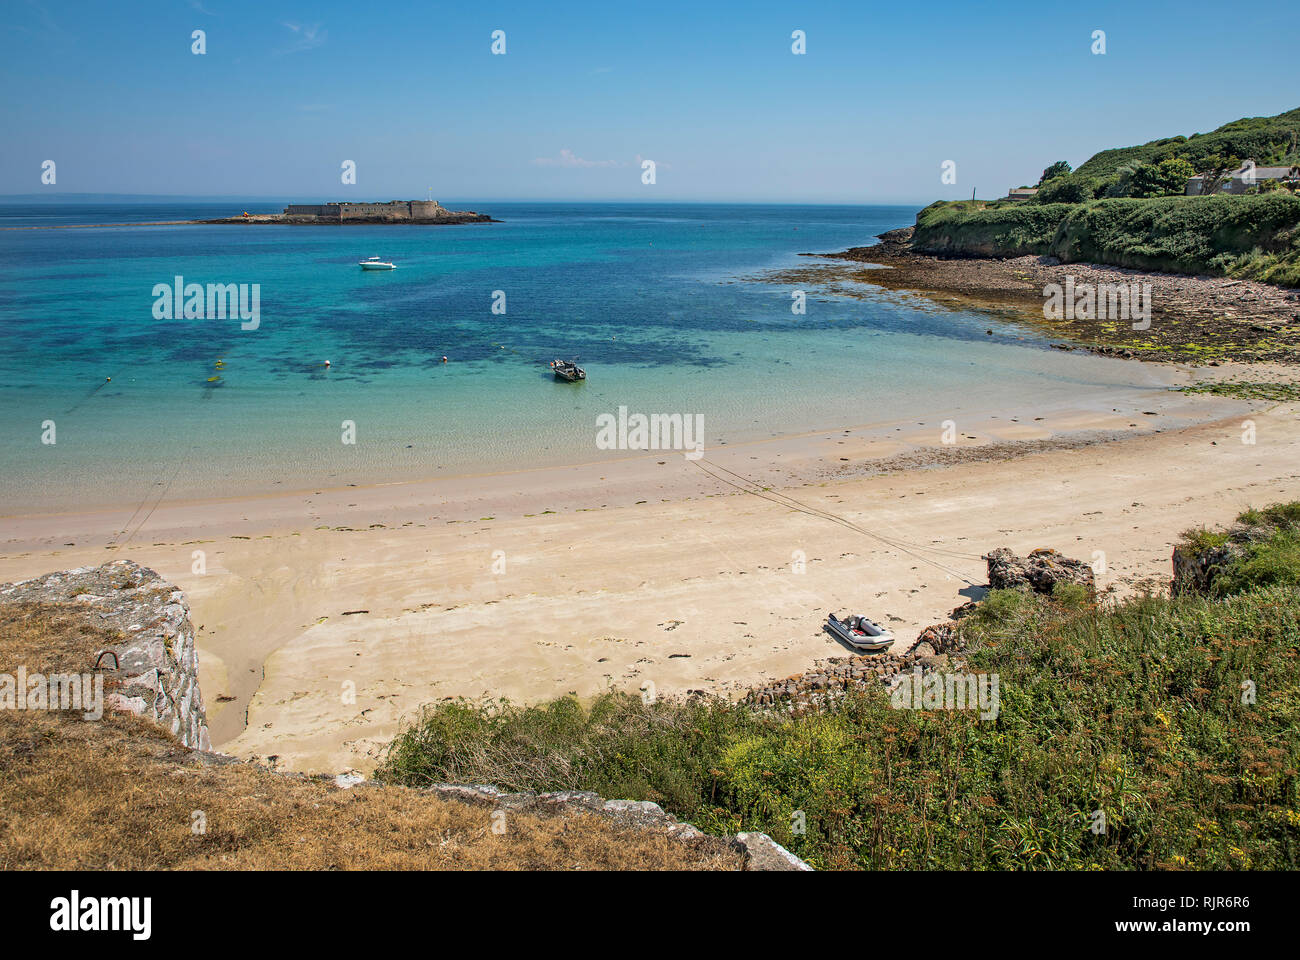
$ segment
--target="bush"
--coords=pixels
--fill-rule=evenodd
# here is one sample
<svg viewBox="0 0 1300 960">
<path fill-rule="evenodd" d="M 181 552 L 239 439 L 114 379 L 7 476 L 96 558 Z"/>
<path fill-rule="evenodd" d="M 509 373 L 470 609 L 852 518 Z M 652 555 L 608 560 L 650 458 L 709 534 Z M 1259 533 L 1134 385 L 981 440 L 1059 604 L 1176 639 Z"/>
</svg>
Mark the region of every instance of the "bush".
<svg viewBox="0 0 1300 960">
<path fill-rule="evenodd" d="M 971 207 L 967 204 L 940 202 L 924 209 L 918 215 L 912 242 L 915 248 L 924 252 L 992 256 L 1015 256 L 1047 253 L 1055 235 L 1073 207 L 1065 204 L 1021 203 L 998 206 Z"/>
<path fill-rule="evenodd" d="M 1187 182 L 1195 173 L 1193 166 L 1182 158 L 1170 158 L 1154 164 L 1142 164 L 1133 172 L 1129 196 L 1144 198 L 1167 196 L 1180 196 L 1185 194 Z"/>
<path fill-rule="evenodd" d="M 1038 184 L 1040 186 L 1045 182 L 1054 178 L 1066 175 L 1071 172 L 1071 167 L 1069 163 L 1065 161 L 1057 161 L 1045 169 L 1040 177 Z"/>
<path fill-rule="evenodd" d="M 1058 177 L 1043 184 L 1034 198 L 1034 202 L 1043 204 L 1062 203 L 1076 204 L 1091 200 L 1104 191 L 1101 182 L 1096 179 L 1077 175 Z"/>
<path fill-rule="evenodd" d="M 1300 588 L 1300 501 L 1285 503 L 1276 503 L 1261 509 L 1250 509 L 1240 513 L 1230 528 L 1217 530 L 1195 528 L 1184 532 L 1175 552 L 1183 556 L 1202 557 L 1224 547 L 1229 547 L 1215 563 L 1215 572 L 1207 587 L 1214 597 L 1223 597 L 1241 594 L 1257 588 L 1279 587 Z"/>
<path fill-rule="evenodd" d="M 1284 586 L 1294 589 L 1300 587 L 1300 536 L 1290 532 L 1277 534 L 1263 542 L 1246 544 L 1244 556 L 1231 564 L 1213 581 L 1213 590 L 1218 597 L 1243 593 L 1257 587 Z"/>
</svg>

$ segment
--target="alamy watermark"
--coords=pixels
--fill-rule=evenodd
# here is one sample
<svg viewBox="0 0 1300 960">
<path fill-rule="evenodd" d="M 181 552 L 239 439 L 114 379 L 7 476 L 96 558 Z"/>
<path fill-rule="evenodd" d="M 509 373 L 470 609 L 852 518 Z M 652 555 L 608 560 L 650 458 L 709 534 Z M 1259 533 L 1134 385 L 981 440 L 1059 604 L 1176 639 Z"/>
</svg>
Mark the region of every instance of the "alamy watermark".
<svg viewBox="0 0 1300 960">
<path fill-rule="evenodd" d="M 629 414 L 627 406 L 619 406 L 617 415 L 608 413 L 598 415 L 596 419 L 597 432 L 596 445 L 599 450 L 683 450 L 687 460 L 698 460 L 703 456 L 704 414 Z"/>
<path fill-rule="evenodd" d="M 240 319 L 242 331 L 257 330 L 260 324 L 260 284 L 209 283 L 205 285 L 198 283 L 185 283 L 183 276 L 175 276 L 172 284 L 158 283 L 152 289 L 154 318 L 162 320 L 185 319 Z"/>
<path fill-rule="evenodd" d="M 1132 321 L 1133 330 L 1147 330 L 1151 323 L 1151 283 L 1109 284 L 1077 283 L 1073 275 L 1065 277 L 1065 284 L 1047 284 L 1043 290 L 1043 317 L 1048 320 L 1076 319 L 1121 320 Z"/>
<path fill-rule="evenodd" d="M 979 710 L 981 720 L 995 720 L 1000 710 L 999 674 L 923 672 L 920 666 L 914 666 L 911 672 L 902 672 L 891 692 L 891 706 L 895 709 L 934 710 Z"/>
<path fill-rule="evenodd" d="M 68 897 L 56 897 L 50 901 L 51 915 L 49 925 L 51 930 L 57 932 L 129 932 L 136 941 L 148 940 L 151 936 L 152 897 L 103 897 L 83 896 L 74 888 Z"/>
<path fill-rule="evenodd" d="M 19 665 L 16 675 L 0 673 L 0 709 L 8 710 L 81 711 L 83 719 L 96 722 L 103 717 L 103 694 L 104 678 L 102 674 L 28 674 L 25 666 Z"/>
</svg>

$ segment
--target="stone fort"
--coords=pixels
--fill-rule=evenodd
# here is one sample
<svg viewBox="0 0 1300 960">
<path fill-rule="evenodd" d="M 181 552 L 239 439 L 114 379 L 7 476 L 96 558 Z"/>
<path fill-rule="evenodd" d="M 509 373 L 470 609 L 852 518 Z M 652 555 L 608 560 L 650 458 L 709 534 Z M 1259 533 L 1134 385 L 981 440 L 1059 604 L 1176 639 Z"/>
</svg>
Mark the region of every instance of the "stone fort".
<svg viewBox="0 0 1300 960">
<path fill-rule="evenodd" d="M 434 220 L 448 217 L 452 214 L 437 201 L 391 201 L 384 203 L 363 203 L 289 204 L 284 211 L 284 217 L 303 218 L 334 221 L 385 219 L 399 221 L 422 220 Z"/>
</svg>

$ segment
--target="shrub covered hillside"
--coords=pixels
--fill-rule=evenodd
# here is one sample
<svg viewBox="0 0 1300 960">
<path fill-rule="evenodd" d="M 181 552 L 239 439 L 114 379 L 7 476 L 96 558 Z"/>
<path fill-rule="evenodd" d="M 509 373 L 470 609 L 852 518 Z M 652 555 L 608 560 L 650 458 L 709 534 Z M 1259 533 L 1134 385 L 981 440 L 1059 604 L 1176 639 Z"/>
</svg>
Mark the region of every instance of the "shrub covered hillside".
<svg viewBox="0 0 1300 960">
<path fill-rule="evenodd" d="M 1091 262 L 1166 272 L 1219 274 L 1266 281 L 1285 286 L 1300 286 L 1300 197 L 1276 192 L 1249 196 L 1168 197 L 1148 199 L 1114 198 L 1079 204 L 984 204 L 968 201 L 932 204 L 918 214 L 912 244 L 920 252 L 975 256 L 1051 255 L 1065 262 Z"/>
<path fill-rule="evenodd" d="M 1267 166 L 1300 164 L 1300 107 L 1272 117 L 1244 118 L 1224 125 L 1209 133 L 1167 138 L 1132 147 L 1110 149 L 1099 152 L 1079 167 L 1071 176 L 1082 180 L 1091 179 L 1107 187 L 1119 180 L 1124 167 L 1134 168 L 1143 164 L 1157 164 L 1167 159 L 1182 158 L 1199 171 L 1208 159 L 1218 156 L 1254 159 L 1259 166 Z"/>
<path fill-rule="evenodd" d="M 1093 262 L 1161 271 L 1226 275 L 1300 287 L 1300 199 L 1277 182 L 1263 182 L 1246 195 L 1213 194 L 1199 197 L 1183 197 L 1188 177 L 1198 172 L 1221 180 L 1247 158 L 1262 166 L 1300 166 L 1300 108 L 1274 117 L 1241 119 L 1207 134 L 1162 139 L 1139 146 L 1101 151 L 1073 172 L 1063 161 L 1045 170 L 1037 195 L 1027 202 L 939 202 L 919 213 L 912 247 L 920 252 L 953 255 L 986 256 L 1052 255 L 1066 262 Z"/>
<path fill-rule="evenodd" d="M 941 669 L 998 676 L 998 711 L 895 708 L 883 688 L 868 688 L 826 711 L 790 717 L 720 700 L 642 702 L 613 692 L 584 707 L 570 698 L 531 708 L 448 703 L 431 709 L 392 743 L 379 778 L 416 785 L 435 781 L 490 782 L 509 789 L 589 789 L 606 796 L 653 800 L 709 832 L 765 831 L 819 868 L 928 869 L 1297 869 L 1300 860 L 1300 575 L 1278 576 L 1276 563 L 1300 564 L 1295 550 L 1263 548 L 1227 562 L 1233 573 L 1214 597 L 1187 591 L 1098 604 L 1082 587 L 1048 597 L 1026 592 L 994 590 L 959 627 L 969 645 L 965 662 Z M 1293 528 L 1278 521 L 1260 542 L 1295 536 Z M 1300 505 L 1272 509 L 1274 517 L 1300 517 Z"/>
</svg>

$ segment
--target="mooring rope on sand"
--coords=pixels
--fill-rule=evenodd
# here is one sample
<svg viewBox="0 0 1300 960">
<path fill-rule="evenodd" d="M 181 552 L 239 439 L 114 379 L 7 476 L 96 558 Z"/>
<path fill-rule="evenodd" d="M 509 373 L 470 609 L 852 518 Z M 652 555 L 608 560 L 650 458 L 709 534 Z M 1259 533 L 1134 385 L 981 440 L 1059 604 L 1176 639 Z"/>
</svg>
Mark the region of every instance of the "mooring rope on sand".
<svg viewBox="0 0 1300 960">
<path fill-rule="evenodd" d="M 912 543 L 883 535 L 827 510 L 804 503 L 788 495 L 775 492 L 753 480 L 712 461 L 702 459 L 691 461 L 701 470 L 718 481 L 743 492 L 776 503 L 789 509 L 832 522 L 882 543 L 955 577 L 970 586 L 978 585 L 958 571 L 918 552 L 923 551 L 945 554 L 957 559 L 980 560 L 979 556 L 927 545 Z M 746 486 L 719 475 L 704 467 L 705 463 L 738 479 Z"/>
<path fill-rule="evenodd" d="M 108 546 L 109 550 L 115 550 L 129 543 L 147 522 L 166 496 L 179 473 L 188 460 L 196 445 L 192 444 L 178 460 L 176 468 L 147 512 L 125 539 L 119 542 L 119 538 L 130 529 L 132 522 L 152 497 L 152 490 L 141 502 L 121 530 L 110 539 Z"/>
</svg>

